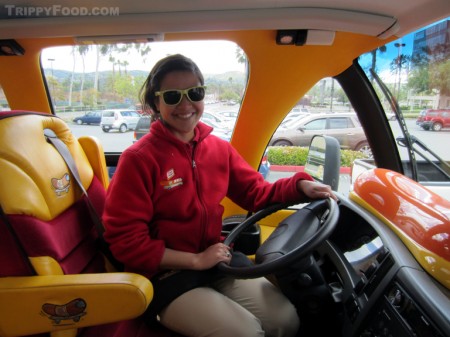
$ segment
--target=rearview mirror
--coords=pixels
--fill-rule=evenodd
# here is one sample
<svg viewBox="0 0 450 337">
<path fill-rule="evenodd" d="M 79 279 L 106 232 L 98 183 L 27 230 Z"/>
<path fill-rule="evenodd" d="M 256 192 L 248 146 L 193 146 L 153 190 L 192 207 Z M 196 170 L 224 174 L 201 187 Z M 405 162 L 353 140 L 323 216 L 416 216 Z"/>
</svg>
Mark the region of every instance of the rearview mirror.
<svg viewBox="0 0 450 337">
<path fill-rule="evenodd" d="M 339 183 L 340 157 L 340 146 L 337 139 L 329 136 L 321 136 L 317 135 L 312 138 L 310 145 L 305 167 L 305 172 L 311 175 L 315 179 L 325 184 L 330 185 L 333 191 L 337 191 Z"/>
</svg>

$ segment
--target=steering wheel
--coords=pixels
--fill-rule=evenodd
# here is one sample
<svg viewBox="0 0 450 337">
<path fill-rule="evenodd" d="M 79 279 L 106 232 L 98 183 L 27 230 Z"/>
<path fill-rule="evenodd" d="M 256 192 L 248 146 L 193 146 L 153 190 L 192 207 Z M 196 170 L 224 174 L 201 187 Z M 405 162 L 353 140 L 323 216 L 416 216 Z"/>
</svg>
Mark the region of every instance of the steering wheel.
<svg viewBox="0 0 450 337">
<path fill-rule="evenodd" d="M 271 234 L 267 240 L 257 249 L 255 256 L 255 264 L 243 264 L 241 267 L 232 261 L 229 265 L 223 262 L 218 264 L 218 269 L 225 274 L 231 275 L 237 278 L 255 278 L 264 276 L 279 271 L 313 251 L 316 247 L 330 236 L 337 224 L 339 216 L 339 209 L 336 202 L 332 198 L 317 200 L 311 202 L 283 220 Z M 244 230 L 258 221 L 273 213 L 292 205 L 292 204 L 283 203 L 272 205 L 261 210 L 251 216 L 234 228 L 224 241 L 225 245 L 231 246 Z"/>
</svg>

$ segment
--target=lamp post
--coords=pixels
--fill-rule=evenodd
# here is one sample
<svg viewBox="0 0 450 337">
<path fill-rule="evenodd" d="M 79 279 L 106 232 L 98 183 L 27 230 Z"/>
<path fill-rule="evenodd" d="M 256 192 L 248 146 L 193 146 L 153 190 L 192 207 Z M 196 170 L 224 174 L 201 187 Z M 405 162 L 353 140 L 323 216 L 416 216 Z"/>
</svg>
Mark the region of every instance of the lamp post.
<svg viewBox="0 0 450 337">
<path fill-rule="evenodd" d="M 397 65 L 398 77 L 397 96 L 397 100 L 399 103 L 400 99 L 400 91 L 401 77 L 402 59 L 401 49 L 407 45 L 404 43 L 395 43 L 394 46 L 398 48 Z"/>
</svg>

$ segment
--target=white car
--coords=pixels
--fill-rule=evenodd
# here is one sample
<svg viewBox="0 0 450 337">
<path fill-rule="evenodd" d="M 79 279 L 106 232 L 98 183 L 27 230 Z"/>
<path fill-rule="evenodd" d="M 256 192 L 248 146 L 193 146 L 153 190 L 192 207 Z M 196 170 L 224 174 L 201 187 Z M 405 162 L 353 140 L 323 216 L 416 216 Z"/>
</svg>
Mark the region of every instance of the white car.
<svg viewBox="0 0 450 337">
<path fill-rule="evenodd" d="M 108 132 L 113 129 L 118 130 L 123 133 L 130 129 L 133 130 L 135 129 L 138 121 L 141 117 L 138 112 L 132 110 L 120 109 L 111 109 L 102 111 L 102 116 L 100 124 L 101 127 L 104 132 Z"/>
<path fill-rule="evenodd" d="M 206 123 L 207 124 L 215 123 L 215 127 L 219 127 L 225 129 L 229 129 L 229 130 L 233 129 L 236 120 L 232 120 L 228 118 L 223 117 L 215 113 L 211 112 L 207 112 L 205 111 L 201 117 L 201 121 Z"/>
</svg>

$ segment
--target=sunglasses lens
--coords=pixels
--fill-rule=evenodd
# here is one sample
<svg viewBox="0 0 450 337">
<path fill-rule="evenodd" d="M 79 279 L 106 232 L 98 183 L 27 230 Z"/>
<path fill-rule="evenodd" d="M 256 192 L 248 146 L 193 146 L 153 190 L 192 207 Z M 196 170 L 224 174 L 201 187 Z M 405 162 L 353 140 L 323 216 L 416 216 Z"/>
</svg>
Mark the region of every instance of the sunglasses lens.
<svg viewBox="0 0 450 337">
<path fill-rule="evenodd" d="M 205 88 L 201 87 L 197 87 L 189 89 L 188 94 L 189 99 L 194 102 L 198 102 L 203 100 L 205 96 Z"/>
<path fill-rule="evenodd" d="M 174 105 L 178 104 L 181 99 L 181 92 L 176 90 L 172 90 L 174 91 L 168 91 L 164 92 L 163 97 L 165 103 L 169 105 Z"/>
<path fill-rule="evenodd" d="M 162 92 L 163 99 L 166 105 L 175 105 L 179 104 L 182 98 L 182 95 L 187 91 L 181 90 L 170 90 Z M 194 88 L 190 88 L 187 92 L 187 95 L 190 101 L 193 102 L 199 102 L 203 100 L 205 96 L 205 88 L 203 87 L 192 87 Z"/>
</svg>

